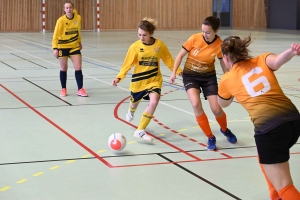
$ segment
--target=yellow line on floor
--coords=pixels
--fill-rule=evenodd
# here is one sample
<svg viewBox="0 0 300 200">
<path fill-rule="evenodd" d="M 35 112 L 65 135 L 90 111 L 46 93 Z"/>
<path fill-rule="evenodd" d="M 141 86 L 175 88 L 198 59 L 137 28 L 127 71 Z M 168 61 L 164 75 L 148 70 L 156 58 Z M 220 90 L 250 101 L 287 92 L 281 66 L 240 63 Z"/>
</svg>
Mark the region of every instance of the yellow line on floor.
<svg viewBox="0 0 300 200">
<path fill-rule="evenodd" d="M 126 143 L 128 144 L 133 144 L 137 142 L 135 141 L 131 141 L 131 142 Z"/>
<path fill-rule="evenodd" d="M 39 172 L 35 174 L 32 175 L 35 176 L 39 176 L 45 173 L 43 172 Z"/>
<path fill-rule="evenodd" d="M 60 167 L 61 166 L 54 166 L 48 169 L 53 170 L 54 170 Z"/>
<path fill-rule="evenodd" d="M 22 179 L 16 182 L 16 183 L 20 184 L 25 182 L 29 179 Z"/>
<path fill-rule="evenodd" d="M 101 153 L 107 151 L 105 150 L 102 150 L 98 151 L 98 153 Z"/>
<path fill-rule="evenodd" d="M 65 163 L 68 164 L 75 162 L 75 160 L 70 160 Z"/>
<path fill-rule="evenodd" d="M 82 156 L 82 158 L 87 158 L 92 156 L 90 155 L 86 155 Z"/>
<path fill-rule="evenodd" d="M 1 193 L 2 192 L 7 190 L 11 188 L 12 187 L 7 186 L 0 189 Z"/>
</svg>

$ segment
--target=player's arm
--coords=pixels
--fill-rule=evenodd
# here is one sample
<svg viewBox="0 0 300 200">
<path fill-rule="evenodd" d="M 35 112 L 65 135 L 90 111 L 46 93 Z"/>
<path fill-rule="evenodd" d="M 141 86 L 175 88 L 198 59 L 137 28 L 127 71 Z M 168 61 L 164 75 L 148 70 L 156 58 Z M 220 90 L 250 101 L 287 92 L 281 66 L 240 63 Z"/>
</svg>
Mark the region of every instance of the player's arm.
<svg viewBox="0 0 300 200">
<path fill-rule="evenodd" d="M 182 48 L 176 57 L 174 62 L 174 66 L 171 77 L 169 79 L 171 83 L 174 83 L 176 78 L 176 73 L 181 63 L 183 58 L 188 52 L 183 48 Z"/>
<path fill-rule="evenodd" d="M 218 86 L 218 101 L 219 105 L 223 108 L 227 107 L 232 103 L 233 99 L 233 97 L 227 89 L 225 85 L 223 80 L 224 76 L 225 76 L 227 75 L 223 75 L 220 82 Z"/>
<path fill-rule="evenodd" d="M 220 63 L 220 64 L 224 74 L 228 71 L 230 70 L 226 67 L 226 66 L 222 58 L 219 59 Z"/>
<path fill-rule="evenodd" d="M 232 102 L 233 101 L 233 97 L 232 95 L 229 99 L 225 99 L 221 97 L 218 95 L 218 102 L 221 107 L 224 108 L 228 107 Z"/>
<path fill-rule="evenodd" d="M 293 56 L 298 55 L 299 55 L 300 51 L 300 44 L 294 43 L 293 43 L 290 48 L 283 52 L 277 55 L 275 54 L 269 54 L 266 58 L 266 63 L 270 69 L 274 70 L 274 71 L 279 69 L 282 65 L 289 61 Z"/>
</svg>

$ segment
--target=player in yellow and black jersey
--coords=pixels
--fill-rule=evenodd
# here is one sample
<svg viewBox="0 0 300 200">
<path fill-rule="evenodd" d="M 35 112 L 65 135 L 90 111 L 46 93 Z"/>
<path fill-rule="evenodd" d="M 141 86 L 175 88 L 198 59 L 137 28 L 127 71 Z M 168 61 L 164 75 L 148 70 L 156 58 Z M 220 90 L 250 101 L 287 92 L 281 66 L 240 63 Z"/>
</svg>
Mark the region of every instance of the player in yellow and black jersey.
<svg viewBox="0 0 300 200">
<path fill-rule="evenodd" d="M 75 76 L 78 88 L 77 95 L 85 97 L 88 96 L 83 87 L 82 61 L 81 52 L 82 47 L 81 40 L 81 17 L 74 8 L 73 3 L 67 1 L 64 5 L 65 14 L 57 20 L 53 36 L 52 44 L 53 52 L 54 56 L 58 58 L 60 65 L 60 78 L 62 89 L 60 96 L 65 97 L 67 94 L 66 86 L 67 78 L 68 62 L 68 58 L 70 58 L 74 66 L 75 70 Z"/>
<path fill-rule="evenodd" d="M 134 114 L 141 99 L 150 100 L 149 104 L 142 116 L 138 129 L 134 132 L 134 136 L 151 142 L 153 138 L 146 134 L 145 129 L 148 125 L 159 102 L 163 78 L 160 69 L 160 60 L 162 59 L 166 66 L 171 70 L 173 70 L 174 60 L 165 44 L 159 39 L 152 37 L 155 29 L 156 29 L 156 20 L 149 18 L 145 18 L 138 24 L 138 35 L 140 39 L 132 44 L 129 48 L 126 57 L 119 73 L 111 83 L 115 86 L 125 78 L 126 74 L 133 66 L 135 67 L 133 72 L 130 85 L 131 99 L 129 109 L 125 119 L 130 122 L 133 118 Z M 177 74 L 181 75 L 181 70 L 179 67 Z"/>
</svg>

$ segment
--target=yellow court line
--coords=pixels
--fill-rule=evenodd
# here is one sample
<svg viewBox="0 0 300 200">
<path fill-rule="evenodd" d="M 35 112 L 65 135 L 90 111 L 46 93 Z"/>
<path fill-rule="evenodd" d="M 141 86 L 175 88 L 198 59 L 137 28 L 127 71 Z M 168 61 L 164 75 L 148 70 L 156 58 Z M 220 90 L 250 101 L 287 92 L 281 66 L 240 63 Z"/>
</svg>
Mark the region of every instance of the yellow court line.
<svg viewBox="0 0 300 200">
<path fill-rule="evenodd" d="M 0 189 L 1 193 L 2 192 L 7 190 L 11 188 L 12 187 L 7 186 Z"/>
<path fill-rule="evenodd" d="M 160 134 L 157 136 L 164 136 L 166 134 Z"/>
<path fill-rule="evenodd" d="M 75 160 L 70 160 L 65 163 L 68 164 L 75 162 Z"/>
<path fill-rule="evenodd" d="M 16 183 L 20 184 L 27 181 L 29 179 L 22 179 L 16 182 Z"/>
<path fill-rule="evenodd" d="M 92 156 L 90 155 L 84 155 L 86 156 L 82 156 L 82 158 L 87 158 Z"/>
<path fill-rule="evenodd" d="M 185 127 L 184 129 L 181 129 L 177 131 L 179 132 L 187 130 Z"/>
<path fill-rule="evenodd" d="M 32 175 L 35 176 L 39 176 L 45 173 L 43 172 L 39 172 L 35 174 Z"/>
<path fill-rule="evenodd" d="M 53 170 L 59 168 L 61 166 L 54 166 L 50 168 L 49 169 Z"/>
<path fill-rule="evenodd" d="M 126 143 L 128 144 L 133 144 L 137 142 L 135 141 L 131 141 L 131 142 Z"/>
<path fill-rule="evenodd" d="M 107 151 L 105 150 L 102 150 L 98 151 L 98 153 L 101 153 Z"/>
</svg>

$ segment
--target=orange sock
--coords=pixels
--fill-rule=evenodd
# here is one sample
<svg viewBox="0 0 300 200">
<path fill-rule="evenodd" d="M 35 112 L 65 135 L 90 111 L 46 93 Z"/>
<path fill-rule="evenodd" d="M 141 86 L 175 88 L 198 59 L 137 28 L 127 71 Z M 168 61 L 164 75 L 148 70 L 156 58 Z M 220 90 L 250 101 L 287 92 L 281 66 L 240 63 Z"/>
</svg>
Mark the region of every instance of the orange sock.
<svg viewBox="0 0 300 200">
<path fill-rule="evenodd" d="M 290 185 L 289 185 L 279 191 L 279 195 L 282 199 L 283 200 L 300 200 L 300 195 L 299 191 L 295 188 L 293 184 L 292 184 Z"/>
<path fill-rule="evenodd" d="M 213 137 L 213 135 L 211 129 L 209 125 L 208 119 L 205 113 L 201 114 L 203 115 L 197 116 L 196 115 L 196 120 L 198 124 L 206 136 L 209 138 Z"/>
<path fill-rule="evenodd" d="M 269 190 L 271 200 L 278 200 L 280 198 L 278 193 L 272 184 L 269 180 L 267 176 L 266 175 L 265 171 L 261 163 L 260 165 L 261 169 L 267 182 Z"/>
<path fill-rule="evenodd" d="M 227 129 L 227 120 L 225 112 L 222 113 L 224 114 L 220 117 L 215 117 L 215 118 L 220 126 L 223 132 L 225 132 Z"/>
</svg>

